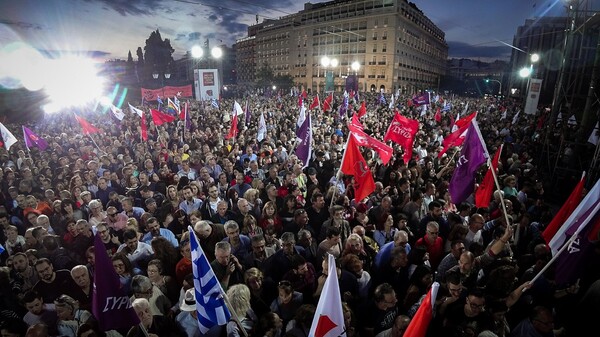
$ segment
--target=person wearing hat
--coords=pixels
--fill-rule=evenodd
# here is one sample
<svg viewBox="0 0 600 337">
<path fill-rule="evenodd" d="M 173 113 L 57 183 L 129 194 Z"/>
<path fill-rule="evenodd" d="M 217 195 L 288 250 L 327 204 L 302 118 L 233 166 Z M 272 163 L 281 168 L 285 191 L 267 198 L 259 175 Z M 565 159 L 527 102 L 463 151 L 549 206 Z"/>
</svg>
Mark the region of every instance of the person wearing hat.
<svg viewBox="0 0 600 337">
<path fill-rule="evenodd" d="M 200 331 L 198 325 L 196 305 L 195 292 L 195 288 L 192 287 L 185 292 L 183 300 L 180 305 L 181 312 L 176 316 L 176 323 L 181 329 L 185 331 L 186 335 L 192 337 L 201 337 Z"/>
</svg>

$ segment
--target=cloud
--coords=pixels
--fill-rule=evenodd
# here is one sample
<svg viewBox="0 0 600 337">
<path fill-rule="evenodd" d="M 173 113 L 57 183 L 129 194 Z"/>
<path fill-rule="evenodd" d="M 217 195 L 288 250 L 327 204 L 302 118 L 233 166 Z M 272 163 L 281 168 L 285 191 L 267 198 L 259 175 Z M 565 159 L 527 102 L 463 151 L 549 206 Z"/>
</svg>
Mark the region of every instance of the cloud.
<svg viewBox="0 0 600 337">
<path fill-rule="evenodd" d="M 98 50 L 38 50 L 41 54 L 49 58 L 56 58 L 68 55 L 80 56 L 92 58 L 105 58 L 113 54 L 110 52 Z"/>
<path fill-rule="evenodd" d="M 0 19 L 0 24 L 5 24 L 10 26 L 14 26 L 20 29 L 31 30 L 42 30 L 43 26 L 39 24 L 35 23 L 26 22 L 20 21 L 15 21 L 8 19 Z"/>
<path fill-rule="evenodd" d="M 113 10 L 117 12 L 123 16 L 132 15 L 149 15 L 153 13 L 158 9 L 170 10 L 163 5 L 164 2 L 159 0 L 125 0 L 127 1 L 119 0 L 85 0 L 88 2 L 98 2 Z"/>
<path fill-rule="evenodd" d="M 196 14 L 192 12 L 190 13 L 188 13 L 187 16 L 196 17 Z"/>
<path fill-rule="evenodd" d="M 202 35 L 200 32 L 193 32 L 188 34 L 188 41 L 195 41 L 200 40 L 200 39 Z"/>
<path fill-rule="evenodd" d="M 488 46 L 472 45 L 467 43 L 456 41 L 447 41 L 449 48 L 449 58 L 487 58 L 506 59 L 510 58 L 511 52 L 510 47 L 504 46 Z"/>
</svg>

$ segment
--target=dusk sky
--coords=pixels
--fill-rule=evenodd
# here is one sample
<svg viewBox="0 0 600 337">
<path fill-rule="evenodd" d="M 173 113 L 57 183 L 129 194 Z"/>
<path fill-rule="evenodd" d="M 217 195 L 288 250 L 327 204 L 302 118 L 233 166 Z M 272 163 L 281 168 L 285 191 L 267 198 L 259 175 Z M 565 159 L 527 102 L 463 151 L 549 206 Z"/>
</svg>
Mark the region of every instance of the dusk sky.
<svg viewBox="0 0 600 337">
<path fill-rule="evenodd" d="M 257 13 L 261 22 L 265 18 L 275 18 L 297 12 L 303 8 L 305 2 L 292 0 L 180 0 L 176 1 L 146 0 L 20 0 L 16 1 L 0 1 L 0 49 L 13 41 L 22 41 L 39 50 L 52 51 L 90 51 L 102 59 L 125 59 L 130 49 L 134 56 L 138 46 L 143 47 L 151 32 L 158 28 L 163 38 L 170 38 L 177 59 L 195 44 L 200 44 L 208 37 L 212 46 L 223 43 L 230 46 L 239 38 L 246 36 L 247 25 L 255 23 Z M 565 15 L 565 0 L 412 0 L 446 35 L 450 57 L 467 57 L 484 60 L 497 59 L 509 60 L 510 48 L 497 41 L 503 41 L 510 44 L 518 26 L 523 24 L 527 18 Z"/>
</svg>

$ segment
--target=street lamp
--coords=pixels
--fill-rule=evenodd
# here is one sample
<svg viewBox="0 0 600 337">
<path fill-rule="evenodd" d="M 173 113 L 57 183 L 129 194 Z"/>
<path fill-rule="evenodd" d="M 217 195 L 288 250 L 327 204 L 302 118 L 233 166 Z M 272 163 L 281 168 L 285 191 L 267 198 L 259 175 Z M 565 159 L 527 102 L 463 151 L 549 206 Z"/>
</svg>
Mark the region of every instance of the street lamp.
<svg viewBox="0 0 600 337">
<path fill-rule="evenodd" d="M 326 69 L 325 72 L 325 91 L 334 91 L 334 72 L 332 71 L 328 71 L 327 68 L 331 66 L 331 68 L 334 68 L 338 66 L 339 62 L 336 58 L 330 58 L 327 56 L 323 56 L 321 59 L 321 65 Z M 328 86 L 328 78 L 331 78 L 331 86 L 329 89 Z"/>
<path fill-rule="evenodd" d="M 154 70 L 154 71 L 152 74 L 153 79 L 156 80 L 160 78 L 161 82 L 161 87 L 163 98 L 164 96 L 164 80 L 167 79 L 167 80 L 170 79 L 171 75 L 171 74 L 168 70 L 162 74 L 163 76 L 156 70 Z"/>
<path fill-rule="evenodd" d="M 486 81 L 484 82 L 489 83 L 490 81 L 493 82 L 497 82 L 499 84 L 498 95 L 502 96 L 502 82 L 498 80 L 492 79 L 488 79 L 490 78 L 484 80 Z"/>
</svg>

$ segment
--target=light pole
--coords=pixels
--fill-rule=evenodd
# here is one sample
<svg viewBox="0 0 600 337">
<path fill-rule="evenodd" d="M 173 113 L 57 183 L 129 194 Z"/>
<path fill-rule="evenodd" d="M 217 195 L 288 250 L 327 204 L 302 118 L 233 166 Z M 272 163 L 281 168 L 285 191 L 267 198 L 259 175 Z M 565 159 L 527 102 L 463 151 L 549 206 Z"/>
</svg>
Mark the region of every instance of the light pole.
<svg viewBox="0 0 600 337">
<path fill-rule="evenodd" d="M 334 91 L 335 89 L 334 74 L 333 70 L 329 71 L 325 70 L 325 92 L 330 91 Z M 330 65 L 332 69 L 338 66 L 339 62 L 336 58 L 330 58 L 327 56 L 323 56 L 321 59 L 321 65 L 326 69 L 327 69 Z M 328 88 L 328 81 L 330 85 Z"/>
<path fill-rule="evenodd" d="M 485 79 L 486 84 L 487 83 L 492 82 L 497 82 L 499 84 L 498 95 L 502 96 L 502 82 L 500 80 L 490 79 L 489 78 Z"/>
<path fill-rule="evenodd" d="M 222 79 L 221 62 L 221 58 L 223 55 L 223 51 L 220 47 L 216 46 L 211 49 L 210 56 L 211 61 L 217 60 L 220 62 L 215 66 L 214 62 L 210 64 L 207 62 L 204 67 L 198 67 L 200 62 L 203 58 L 205 53 L 204 48 L 198 45 L 196 45 L 191 48 L 191 54 L 193 59 L 194 59 L 192 72 L 194 77 L 194 84 L 196 92 L 197 99 L 200 99 L 199 82 L 202 80 L 198 77 L 202 74 L 198 73 L 197 77 L 196 74 L 197 68 L 217 68 L 217 77 L 219 84 L 218 90 L 220 95 L 220 88 L 223 84 Z"/>
<path fill-rule="evenodd" d="M 155 70 L 152 74 L 153 79 L 156 80 L 160 77 L 161 83 L 161 87 L 163 98 L 164 96 L 164 80 L 167 79 L 167 80 L 170 79 L 171 75 L 170 71 L 168 70 L 162 74 Z"/>
<path fill-rule="evenodd" d="M 358 90 L 359 86 L 360 83 L 358 75 L 358 71 L 360 70 L 360 63 L 357 61 L 353 61 L 351 65 L 351 69 L 354 71 L 355 79 L 357 84 L 356 86 Z"/>
</svg>

